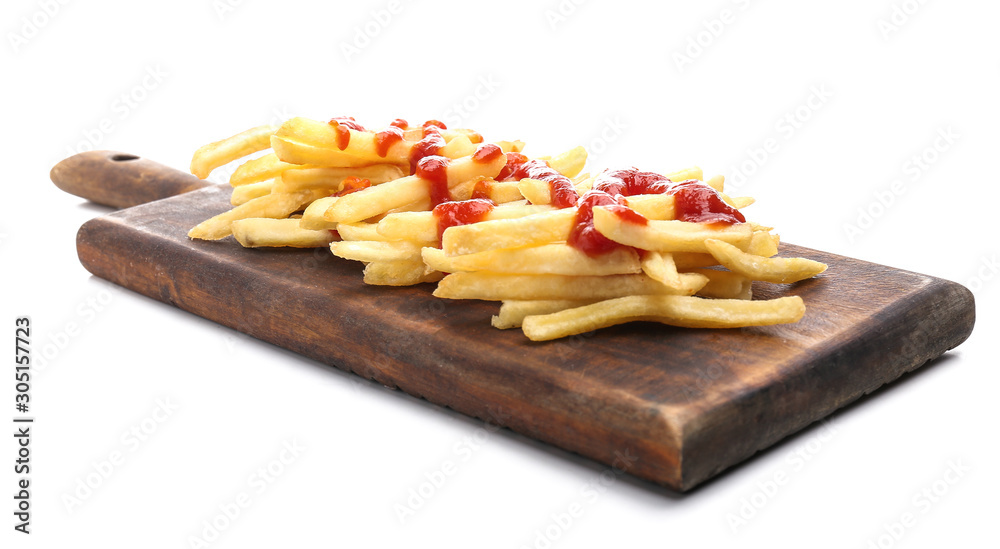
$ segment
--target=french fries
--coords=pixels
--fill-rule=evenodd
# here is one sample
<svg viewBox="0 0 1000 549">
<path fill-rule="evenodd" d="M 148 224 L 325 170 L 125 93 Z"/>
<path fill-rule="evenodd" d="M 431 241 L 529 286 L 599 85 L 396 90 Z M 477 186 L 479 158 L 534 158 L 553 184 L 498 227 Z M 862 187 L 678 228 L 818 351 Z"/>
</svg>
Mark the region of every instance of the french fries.
<svg viewBox="0 0 1000 549">
<path fill-rule="evenodd" d="M 314 191 L 303 191 L 294 193 L 273 193 L 253 199 L 230 210 L 205 221 L 190 230 L 188 237 L 207 240 L 217 240 L 233 234 L 231 225 L 234 221 L 251 218 L 267 218 L 282 219 L 287 217 L 318 197 Z"/>
<path fill-rule="evenodd" d="M 191 164 L 192 173 L 203 179 L 221 165 L 270 148 L 271 152 L 243 162 L 230 177 L 232 207 L 189 230 L 191 239 L 216 240 L 232 235 L 243 247 L 328 247 L 336 257 L 363 263 L 363 281 L 370 285 L 403 286 L 437 282 L 434 297 L 502 302 L 490 324 L 499 329 L 520 328 L 531 341 L 546 341 L 634 321 L 652 321 L 681 327 L 720 328 L 796 323 L 806 311 L 802 299 L 794 296 L 754 301 L 754 283 L 795 283 L 822 273 L 827 266 L 809 259 L 777 257 L 780 238 L 768 227 L 746 221 L 740 210 L 753 204 L 754 198 L 727 195 L 722 175 L 705 180 L 702 168 L 694 167 L 663 175 L 631 169 L 586 171 L 587 151 L 579 146 L 550 157 L 527 157 L 521 141 L 486 141 L 479 133 L 430 121 L 417 128 L 399 120 L 380 130 L 368 130 L 350 118 L 333 118 L 329 123 L 296 117 L 277 127 L 261 126 L 197 149 Z"/>
<path fill-rule="evenodd" d="M 801 297 L 791 296 L 763 301 L 754 301 L 719 299 L 707 299 L 686 296 L 632 295 L 545 315 L 526 316 L 523 320 L 523 331 L 528 338 L 534 341 L 543 341 L 560 338 L 634 321 L 652 321 L 676 326 L 694 328 L 726 328 L 769 325 L 798 322 L 806 311 Z"/>
<path fill-rule="evenodd" d="M 192 173 L 201 179 L 205 179 L 215 169 L 245 156 L 269 148 L 270 139 L 276 128 L 272 126 L 259 126 L 236 135 L 201 147 L 194 154 L 190 168 Z"/>
<path fill-rule="evenodd" d="M 680 289 L 670 288 L 642 274 L 626 274 L 602 276 L 536 275 L 516 275 L 485 272 L 462 272 L 447 275 L 442 279 L 434 293 L 436 297 L 452 299 L 472 299 L 498 301 L 515 300 L 601 300 L 633 295 L 693 295 L 707 283 L 707 276 L 691 274 Z"/>
<path fill-rule="evenodd" d="M 298 219 L 291 219 L 248 218 L 235 221 L 231 225 L 233 236 L 242 246 L 250 248 L 257 247 L 284 247 L 313 248 L 326 246 L 336 239 L 336 233 L 328 230 L 312 230 L 301 228 Z"/>
<path fill-rule="evenodd" d="M 768 258 L 757 256 L 744 252 L 737 247 L 720 240 L 708 239 L 705 244 L 711 254 L 724 266 L 730 270 L 752 279 L 776 283 L 792 283 L 816 276 L 826 270 L 827 266 L 819 262 L 803 258 Z"/>
</svg>

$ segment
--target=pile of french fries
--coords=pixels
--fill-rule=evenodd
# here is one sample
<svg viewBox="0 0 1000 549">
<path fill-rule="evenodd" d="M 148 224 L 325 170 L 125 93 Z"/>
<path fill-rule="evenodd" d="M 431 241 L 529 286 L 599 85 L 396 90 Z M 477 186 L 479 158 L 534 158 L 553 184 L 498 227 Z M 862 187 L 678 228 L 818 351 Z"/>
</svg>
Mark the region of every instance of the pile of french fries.
<svg viewBox="0 0 1000 549">
<path fill-rule="evenodd" d="M 295 117 L 278 127 L 261 126 L 200 148 L 192 159 L 191 172 L 204 180 L 215 168 L 268 149 L 272 152 L 245 161 L 231 176 L 233 208 L 197 225 L 188 234 L 193 239 L 217 240 L 232 235 L 244 247 L 329 247 L 335 256 L 364 263 L 364 282 L 374 285 L 401 286 L 437 282 L 435 297 L 502 301 L 492 326 L 503 329 L 520 327 L 529 339 L 542 342 L 633 321 L 653 321 L 681 327 L 727 328 L 798 322 L 806 311 L 800 296 L 752 301 L 752 282 L 793 283 L 824 272 L 826 265 L 804 258 L 777 258 L 779 239 L 770 228 L 750 222 L 709 223 L 678 220 L 673 193 L 617 195 L 611 205 L 555 207 L 553 178 L 565 182 L 563 191 L 587 196 L 609 172 L 584 173 L 587 154 L 581 146 L 551 157 L 524 157 L 522 141 L 485 141 L 479 133 L 465 129 L 451 130 L 435 120 L 413 129 L 400 119 L 381 131 L 369 131 L 347 117 L 324 122 Z M 710 187 L 706 191 L 736 211 L 753 204 L 753 198 L 726 196 L 721 175 L 704 181 L 700 167 L 664 175 L 670 181 Z M 551 177 L 513 177 L 507 163 L 532 161 Z M 583 230 L 608 244 L 597 252 L 575 245 L 571 233 Z M 470 208 L 478 213 L 472 220 L 442 221 L 450 209 Z"/>
</svg>

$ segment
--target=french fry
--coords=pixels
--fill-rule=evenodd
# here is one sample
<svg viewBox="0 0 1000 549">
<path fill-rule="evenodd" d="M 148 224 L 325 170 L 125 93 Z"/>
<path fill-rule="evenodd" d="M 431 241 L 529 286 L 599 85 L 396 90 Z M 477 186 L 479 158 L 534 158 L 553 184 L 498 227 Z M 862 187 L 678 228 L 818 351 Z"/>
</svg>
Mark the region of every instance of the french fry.
<svg viewBox="0 0 1000 549">
<path fill-rule="evenodd" d="M 700 268 L 689 271 L 693 273 L 702 275 L 708 278 L 708 283 L 698 291 L 696 295 L 707 297 L 723 299 L 737 299 L 748 300 L 752 298 L 752 280 L 734 272 L 712 269 Z"/>
<path fill-rule="evenodd" d="M 524 318 L 522 328 L 526 336 L 533 341 L 545 341 L 582 333 L 633 321 L 652 321 L 681 327 L 700 328 L 725 328 L 751 326 L 762 326 L 797 322 L 804 314 L 805 309 L 801 297 L 793 296 L 763 301 L 706 299 L 686 296 L 668 296 L 632 295 L 545 315 L 528 316 Z"/>
<path fill-rule="evenodd" d="M 724 176 L 720 175 L 716 175 L 704 182 L 718 192 L 721 193 L 724 191 Z"/>
<path fill-rule="evenodd" d="M 233 189 L 230 200 L 232 205 L 237 206 L 245 203 L 251 200 L 271 193 L 275 184 L 275 180 L 269 180 L 243 185 Z"/>
<path fill-rule="evenodd" d="M 204 146 L 198 149 L 193 156 L 190 168 L 192 174 L 204 180 L 215 169 L 252 153 L 267 149 L 270 145 L 270 136 L 278 129 L 268 125 L 256 127 L 233 136 Z"/>
<path fill-rule="evenodd" d="M 674 195 L 664 194 L 650 194 L 648 195 L 636 195 L 625 198 L 626 205 L 636 212 L 650 220 L 671 220 L 675 219 L 675 200 Z"/>
<path fill-rule="evenodd" d="M 778 253 L 778 248 L 779 240 L 778 236 L 769 234 L 769 232 L 761 230 L 755 230 L 751 239 L 747 252 L 753 255 L 764 257 L 772 257 Z"/>
<path fill-rule="evenodd" d="M 374 164 L 389 163 L 408 165 L 408 156 L 412 143 L 401 140 L 390 146 L 385 157 L 381 157 L 376 151 L 374 132 L 350 130 L 350 138 L 345 149 L 339 149 L 336 128 L 328 123 L 297 117 L 286 121 L 273 135 L 271 145 L 279 159 L 289 163 L 331 167 L 357 167 Z"/>
<path fill-rule="evenodd" d="M 519 140 L 515 141 L 495 141 L 494 143 L 501 147 L 501 149 L 504 153 L 513 152 L 521 152 L 526 144 Z"/>
<path fill-rule="evenodd" d="M 719 192 L 720 195 L 724 202 L 733 207 L 737 209 L 742 209 L 747 207 L 751 205 L 755 202 L 755 199 L 751 197 L 731 197 L 724 193 Z"/>
<path fill-rule="evenodd" d="M 582 170 L 586 163 L 587 157 L 587 151 L 583 146 L 578 146 L 574 148 L 553 157 L 548 161 L 550 166 L 561 174 L 569 178 L 577 176 Z"/>
<path fill-rule="evenodd" d="M 574 187 L 578 195 L 582 196 L 587 192 L 592 189 L 594 181 L 596 180 L 596 176 L 593 176 L 588 173 L 580 174 L 572 179 L 574 184 Z"/>
<path fill-rule="evenodd" d="M 350 224 L 342 223 L 338 225 L 338 231 L 344 241 L 390 241 L 378 234 L 376 230 L 378 224 L 372 223 L 359 222 Z"/>
<path fill-rule="evenodd" d="M 504 181 L 500 182 L 492 180 L 488 180 L 483 184 L 488 198 L 497 204 L 507 203 L 522 200 L 523 196 L 520 192 L 517 181 Z"/>
<path fill-rule="evenodd" d="M 326 246 L 336 239 L 335 233 L 328 230 L 312 230 L 300 228 L 299 219 L 247 218 L 234 221 L 231 226 L 233 235 L 241 245 L 248 248 L 259 247 L 282 247 L 313 248 Z"/>
<path fill-rule="evenodd" d="M 827 266 L 819 262 L 803 258 L 765 258 L 749 254 L 730 244 L 717 239 L 707 239 L 705 244 L 709 251 L 723 266 L 732 271 L 755 280 L 777 283 L 791 283 L 810 278 L 819 274 L 826 270 Z"/>
<path fill-rule="evenodd" d="M 666 295 L 673 294 L 694 295 L 707 281 L 707 277 L 696 275 L 688 278 L 689 285 L 678 292 L 642 274 L 632 274 L 601 276 L 531 275 L 517 275 L 482 272 L 449 274 L 442 279 L 434 293 L 436 297 L 452 299 L 473 299 L 497 301 L 514 300 L 600 300 L 633 295 Z"/>
<path fill-rule="evenodd" d="M 672 252 L 671 254 L 676 266 L 680 270 L 685 270 L 697 268 L 714 266 L 718 265 L 718 261 L 710 254 L 706 253 L 682 252 Z"/>
<path fill-rule="evenodd" d="M 432 269 L 448 273 L 484 271 L 511 274 L 539 274 L 586 276 L 599 276 L 623 274 L 634 274 L 642 272 L 637 253 L 633 250 L 626 248 L 619 248 L 597 257 L 591 257 L 583 252 L 564 243 L 525 248 L 492 250 L 466 255 L 448 256 L 440 249 L 429 247 L 422 249 L 423 260 Z M 679 281 L 675 289 L 679 292 L 683 290 Z"/>
<path fill-rule="evenodd" d="M 682 283 L 681 277 L 678 271 L 672 254 L 668 253 L 645 251 L 642 256 L 641 263 L 641 269 L 646 275 L 655 280 L 670 287 L 679 288 Z"/>
<path fill-rule="evenodd" d="M 188 236 L 193 239 L 216 240 L 223 238 L 232 234 L 231 225 L 233 221 L 254 217 L 274 218 L 278 219 L 287 217 L 318 197 L 314 192 L 304 191 L 295 193 L 280 193 L 270 194 L 253 199 L 228 211 L 213 217 L 201 223 L 189 231 Z"/>
<path fill-rule="evenodd" d="M 323 216 L 330 205 L 338 199 L 338 197 L 323 197 L 315 200 L 306 207 L 300 220 L 300 226 L 305 229 L 320 230 L 326 229 L 334 231 L 337 227 L 337 223 L 326 221 Z"/>
<path fill-rule="evenodd" d="M 368 179 L 372 185 L 379 185 L 402 177 L 405 173 L 399 166 L 391 164 L 377 164 L 370 166 L 351 168 L 311 168 L 293 169 L 285 171 L 281 174 L 280 181 L 276 183 L 275 188 L 276 192 L 292 192 L 310 189 L 325 190 L 329 192 L 335 192 L 341 189 L 343 180 L 349 177 Z"/>
<path fill-rule="evenodd" d="M 673 182 L 679 182 L 693 179 L 698 180 L 703 180 L 703 170 L 699 167 L 695 166 L 687 169 L 664 175 Z"/>
<path fill-rule="evenodd" d="M 445 231 L 442 238 L 442 249 L 449 255 L 462 255 L 496 249 L 525 247 L 563 241 L 567 239 L 575 220 L 576 211 L 573 207 L 536 214 L 516 219 L 507 219 L 488 221 L 467 225 L 452 227 Z"/>
<path fill-rule="evenodd" d="M 260 182 L 273 179 L 280 176 L 285 170 L 300 167 L 296 165 L 280 161 L 276 155 L 272 153 L 245 162 L 236 169 L 230 178 L 229 182 L 231 186 L 236 187 Z"/>
<path fill-rule="evenodd" d="M 737 223 L 729 226 L 715 227 L 705 224 L 671 220 L 665 221 L 651 220 L 643 225 L 624 220 L 614 213 L 602 207 L 594 207 L 594 227 L 604 236 L 618 243 L 651 251 L 670 252 L 708 252 L 705 241 L 710 238 L 733 244 L 744 250 L 749 246 L 753 231 L 751 225 L 744 223 Z"/>
<path fill-rule="evenodd" d="M 549 184 L 545 181 L 528 178 L 524 178 L 518 184 L 518 189 L 521 195 L 525 198 L 532 204 L 547 205 L 551 203 L 551 197 Z"/>
<path fill-rule="evenodd" d="M 414 175 L 405 177 L 343 196 L 326 211 L 325 218 L 329 221 L 341 223 L 350 223 L 364 220 L 428 197 L 430 189 L 430 182 L 418 176 Z M 495 177 L 505 165 L 507 159 L 501 155 L 490 162 L 482 163 L 474 161 L 472 157 L 464 157 L 451 161 L 447 168 L 447 183 L 450 188 L 479 176 Z"/>
<path fill-rule="evenodd" d="M 275 153 L 282 161 L 294 164 L 309 165 L 320 167 L 363 167 L 379 162 L 384 162 L 384 159 L 373 159 L 368 155 L 358 157 L 346 154 L 335 147 L 332 149 L 298 141 L 290 137 L 280 137 L 275 135 L 271 137 L 271 146 Z"/>
<path fill-rule="evenodd" d="M 436 242 L 438 238 L 438 221 L 430 211 L 415 211 L 394 213 L 385 216 L 378 224 L 378 233 L 390 240 L 416 240 Z M 492 209 L 483 220 L 513 219 L 554 210 L 551 206 L 522 205 L 505 205 Z"/>
<path fill-rule="evenodd" d="M 528 316 L 549 314 L 567 309 L 574 308 L 593 303 L 593 301 L 583 300 L 547 300 L 521 301 L 510 300 L 502 302 L 499 312 L 491 318 L 491 326 L 500 329 L 507 329 L 521 327 L 523 319 Z"/>
<path fill-rule="evenodd" d="M 396 286 L 408 286 L 425 282 L 435 282 L 441 279 L 442 273 L 428 272 L 422 261 L 399 260 L 395 261 L 372 261 L 366 265 L 364 271 L 364 283 L 371 285 Z"/>
<path fill-rule="evenodd" d="M 350 137 L 344 150 L 339 148 L 337 139 L 336 128 L 331 124 L 299 117 L 287 121 L 272 135 L 271 146 L 279 159 L 288 163 L 329 167 L 361 167 L 374 164 L 389 163 L 408 166 L 409 158 L 414 142 L 406 139 L 395 142 L 388 148 L 384 157 L 378 154 L 375 142 L 376 136 L 375 132 L 348 129 Z M 442 130 L 441 135 L 446 144 L 459 137 L 468 140 L 467 132 L 458 130 Z M 443 155 L 453 154 L 464 156 L 465 148 L 457 146 L 451 149 L 442 149 L 439 153 Z"/>
<path fill-rule="evenodd" d="M 454 159 L 472 155 L 476 150 L 477 146 L 465 135 L 458 135 L 450 141 L 438 151 L 438 155 Z"/>
<path fill-rule="evenodd" d="M 330 247 L 334 255 L 346 259 L 366 262 L 383 261 L 402 261 L 421 262 L 421 244 L 405 241 L 388 242 L 372 241 L 350 241 L 344 240 L 337 242 L 331 242 Z"/>
</svg>

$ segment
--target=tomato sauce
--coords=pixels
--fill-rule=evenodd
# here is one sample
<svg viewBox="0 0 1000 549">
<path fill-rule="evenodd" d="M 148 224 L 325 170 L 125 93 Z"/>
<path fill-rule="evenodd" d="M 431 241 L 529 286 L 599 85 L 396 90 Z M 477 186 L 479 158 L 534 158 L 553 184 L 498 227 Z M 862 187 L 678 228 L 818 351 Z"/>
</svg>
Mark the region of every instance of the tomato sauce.
<svg viewBox="0 0 1000 549">
<path fill-rule="evenodd" d="M 745 222 L 745 218 L 739 211 L 725 203 L 717 191 L 701 181 L 691 180 L 675 183 L 664 176 L 650 172 L 641 172 L 634 168 L 625 170 L 610 170 L 599 175 L 592 190 L 579 200 L 576 218 L 567 243 L 591 256 L 601 255 L 621 246 L 600 234 L 593 225 L 593 206 L 604 206 L 625 222 L 640 225 L 648 225 L 648 219 L 619 202 L 620 198 L 644 194 L 669 194 L 674 196 L 675 219 L 688 222 L 732 224 Z"/>
<path fill-rule="evenodd" d="M 494 209 L 495 205 L 491 200 L 474 198 L 466 201 L 443 202 L 434 207 L 433 214 L 437 221 L 438 227 L 438 238 L 440 242 L 444 232 L 447 228 L 451 227 L 476 223 L 484 220 L 487 215 Z"/>
<path fill-rule="evenodd" d="M 523 154 L 511 152 L 507 154 L 507 163 L 496 179 L 502 181 L 515 181 L 526 178 L 540 180 L 548 183 L 550 192 L 550 204 L 558 208 L 565 208 L 575 206 L 580 198 L 573 185 L 572 181 L 552 168 L 544 160 L 530 160 Z"/>
<path fill-rule="evenodd" d="M 718 192 L 706 184 L 696 180 L 689 180 L 674 184 L 670 191 L 674 196 L 675 218 L 682 221 L 705 223 L 717 223 L 729 225 L 746 221 L 743 214 L 725 202 L 721 197 Z"/>
<path fill-rule="evenodd" d="M 413 145 L 409 157 L 411 175 L 417 173 L 418 164 L 425 158 L 437 155 L 446 143 L 436 126 L 424 126 L 424 137 L 419 141 Z"/>
<path fill-rule="evenodd" d="M 345 150 L 349 145 L 351 137 L 350 130 L 361 131 L 366 131 L 364 127 L 357 123 L 353 117 L 334 117 L 329 122 L 335 129 L 337 147 L 341 150 Z"/>
<path fill-rule="evenodd" d="M 596 229 L 593 222 L 593 207 L 598 206 L 620 206 L 616 199 L 609 194 L 599 190 L 593 190 L 586 193 L 579 201 L 575 221 L 567 240 L 568 244 L 592 257 L 602 255 L 622 246 L 599 233 Z"/>
<path fill-rule="evenodd" d="M 493 162 L 500 157 L 503 153 L 499 146 L 492 144 L 486 144 L 478 147 L 472 158 L 474 162 L 482 164 Z"/>
<path fill-rule="evenodd" d="M 490 195 L 492 184 L 496 181 L 486 177 L 479 178 L 474 187 L 471 198 L 476 199 L 491 199 Z"/>
<path fill-rule="evenodd" d="M 340 191 L 339 191 L 332 196 L 341 197 L 370 187 L 371 183 L 369 179 L 350 176 L 343 180 Z"/>
<path fill-rule="evenodd" d="M 386 129 L 376 133 L 375 138 L 375 145 L 377 154 L 384 159 L 387 155 L 389 148 L 396 143 L 402 141 L 405 129 L 392 125 Z"/>
<path fill-rule="evenodd" d="M 429 156 L 422 159 L 416 167 L 415 175 L 429 182 L 429 194 L 432 207 L 433 207 L 451 200 L 448 184 L 447 169 L 450 162 L 448 158 L 439 156 Z"/>
</svg>

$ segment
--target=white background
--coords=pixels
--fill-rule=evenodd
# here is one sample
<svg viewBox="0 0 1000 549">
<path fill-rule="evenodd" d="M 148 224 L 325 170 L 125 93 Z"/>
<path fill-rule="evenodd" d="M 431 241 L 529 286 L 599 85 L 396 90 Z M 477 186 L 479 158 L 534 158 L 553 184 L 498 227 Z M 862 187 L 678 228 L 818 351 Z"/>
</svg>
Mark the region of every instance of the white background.
<svg viewBox="0 0 1000 549">
<path fill-rule="evenodd" d="M 462 2 L 402 1 L 390 18 L 385 0 L 344 3 L 203 0 L 155 4 L 18 0 L 2 4 L 3 199 L 0 203 L 2 322 L 12 333 L 15 316 L 32 316 L 35 357 L 50 356 L 33 380 L 32 536 L 12 532 L 14 438 L 0 444 L 3 539 L 17 547 L 184 547 L 243 492 L 251 501 L 209 547 L 718 547 L 872 547 L 953 547 L 995 543 L 998 478 L 996 337 L 998 287 L 996 225 L 1000 44 L 996 3 L 897 0 L 701 2 Z M 595 151 L 592 167 L 631 166 L 666 172 L 698 163 L 709 174 L 721 173 L 758 200 L 749 217 L 776 227 L 786 241 L 958 281 L 975 290 L 979 318 L 974 336 L 946 357 L 837 415 L 826 430 L 813 427 L 686 496 L 625 477 L 595 492 L 602 466 L 511 433 L 483 431 L 482 424 L 315 363 L 93 278 L 78 264 L 73 236 L 83 221 L 108 211 L 58 191 L 48 180 L 49 167 L 76 150 L 113 147 L 184 169 L 196 147 L 253 126 L 295 116 L 349 115 L 373 127 L 399 116 L 416 122 L 433 117 L 477 129 L 489 138 L 526 140 L 531 154 L 551 154 L 582 143 Z M 412 516 L 401 522 L 395 509 L 449 460 L 458 468 Z M 250 475 L 279 457 L 285 442 L 306 448 L 261 493 Z M 125 459 L 88 495 L 81 485 L 113 453 Z M 13 382 L 4 375 L 1 418 L 13 416 Z M 760 506 L 744 524 L 732 525 L 747 501 Z M 583 516 L 556 526 L 573 502 L 582 504 Z M 139 443 L 123 434 L 142 426 L 156 431 Z M 154 423 L 158 399 L 176 408 Z M 776 491 L 767 483 L 777 475 L 788 478 Z M 961 465 L 961 476 L 945 475 L 950 463 Z M 913 526 L 891 526 L 911 512 Z M 68 510 L 65 496 L 86 495 Z M 917 494 L 937 489 L 934 503 Z"/>
</svg>

